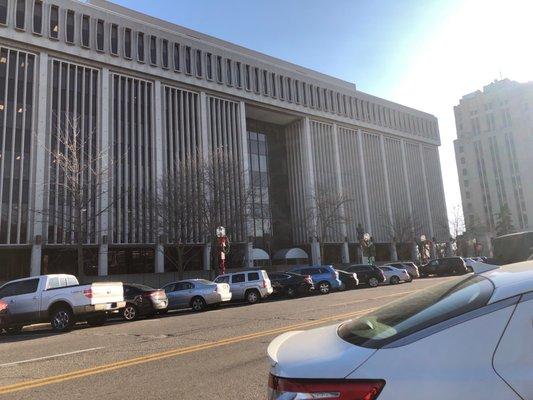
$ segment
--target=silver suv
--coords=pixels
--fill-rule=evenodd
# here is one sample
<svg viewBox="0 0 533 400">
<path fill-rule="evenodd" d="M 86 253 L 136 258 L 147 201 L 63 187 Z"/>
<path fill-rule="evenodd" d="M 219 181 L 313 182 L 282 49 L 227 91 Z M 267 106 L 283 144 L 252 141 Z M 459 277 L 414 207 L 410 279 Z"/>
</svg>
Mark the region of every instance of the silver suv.
<svg viewBox="0 0 533 400">
<path fill-rule="evenodd" d="M 247 271 L 237 272 L 220 275 L 213 281 L 216 283 L 225 283 L 229 284 L 233 300 L 246 300 L 248 303 L 253 304 L 258 302 L 262 299 L 273 293 L 271 282 L 266 271 L 264 270 L 251 270 Z"/>
</svg>

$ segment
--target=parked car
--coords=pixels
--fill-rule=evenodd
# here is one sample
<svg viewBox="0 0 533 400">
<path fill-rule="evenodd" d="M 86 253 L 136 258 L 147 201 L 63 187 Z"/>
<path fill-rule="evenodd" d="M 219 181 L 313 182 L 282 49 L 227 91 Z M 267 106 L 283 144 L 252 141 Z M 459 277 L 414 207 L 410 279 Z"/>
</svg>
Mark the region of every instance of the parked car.
<svg viewBox="0 0 533 400">
<path fill-rule="evenodd" d="M 378 267 L 383 273 L 385 275 L 386 281 L 385 283 L 392 284 L 397 284 L 401 282 L 401 281 L 405 282 L 409 282 L 413 281 L 406 269 L 402 269 L 393 267 L 393 266 L 388 265 L 386 266 Z"/>
<path fill-rule="evenodd" d="M 320 294 L 327 294 L 331 292 L 331 290 L 338 290 L 341 286 L 341 282 L 339 278 L 339 273 L 330 265 L 326 266 L 314 267 L 302 266 L 293 268 L 290 272 L 298 273 L 304 275 L 310 275 L 313 281 L 314 286 L 316 291 L 317 289 Z"/>
<path fill-rule="evenodd" d="M 412 279 L 419 278 L 420 278 L 420 274 L 417 265 L 413 262 L 399 261 L 401 262 L 396 262 L 385 264 L 387 266 L 391 266 L 400 269 L 404 269 L 408 272 Z"/>
<path fill-rule="evenodd" d="M 163 289 L 168 299 L 168 303 L 167 310 L 171 310 L 185 308 L 190 308 L 196 312 L 205 310 L 207 306 L 214 306 L 232 300 L 232 294 L 229 284 L 225 283 L 212 282 L 204 279 L 190 279 L 171 283 L 164 286 Z"/>
<path fill-rule="evenodd" d="M 228 273 L 223 275 L 219 275 L 215 280 L 216 283 L 228 283 L 234 300 L 246 300 L 250 305 L 260 301 L 273 293 L 273 289 L 268 275 L 265 270 L 251 270 L 242 272 Z"/>
<path fill-rule="evenodd" d="M 0 288 L 0 298 L 7 307 L 3 312 L 8 316 L 0 320 L 0 329 L 5 329 L 13 333 L 21 331 L 24 326 L 37 323 L 50 322 L 54 331 L 62 332 L 71 329 L 76 321 L 85 321 L 91 325 L 99 325 L 104 324 L 109 313 L 116 313 L 125 306 L 122 283 L 102 282 L 85 285 L 80 285 L 75 276 L 63 274 L 55 274 L 21 279 L 8 282 Z"/>
<path fill-rule="evenodd" d="M 126 303 L 125 307 L 121 311 L 122 317 L 128 321 L 132 321 L 141 316 L 152 316 L 158 313 L 166 311 L 168 304 L 168 299 L 164 289 L 155 289 L 146 285 L 134 284 L 123 284 L 124 292 L 124 299 Z"/>
<path fill-rule="evenodd" d="M 341 285 L 340 290 L 350 290 L 355 289 L 359 285 L 359 281 L 356 273 L 352 272 L 348 272 L 340 269 L 335 270 L 337 271 L 339 275 L 339 279 L 341 280 Z"/>
<path fill-rule="evenodd" d="M 438 275 L 436 276 L 451 275 L 459 275 L 464 274 L 469 272 L 466 265 L 464 261 L 461 257 L 446 257 L 448 258 L 435 259 L 430 261 L 419 268 L 421 276 Z"/>
<path fill-rule="evenodd" d="M 328 394 L 335 393 L 337 399 L 375 399 L 384 400 L 403 399 L 420 400 L 471 399 L 475 400 L 494 399 L 533 399 L 533 386 L 529 373 L 533 364 L 533 347 L 531 343 L 531 316 L 533 312 L 533 262 L 528 261 L 476 274 L 454 277 L 430 288 L 417 292 L 353 320 L 330 326 L 311 330 L 285 333 L 274 340 L 267 349 L 271 364 L 270 386 L 270 400 L 279 400 L 287 398 L 328 398 Z M 410 366 L 407 374 L 404 366 Z"/>
<path fill-rule="evenodd" d="M 283 295 L 290 297 L 309 294 L 314 288 L 313 282 L 311 276 L 306 276 L 290 272 L 276 272 L 274 273 L 269 273 L 269 277 L 272 285 L 274 294 Z"/>
<path fill-rule="evenodd" d="M 355 264 L 344 268 L 345 271 L 350 272 L 356 273 L 360 284 L 367 284 L 372 287 L 377 287 L 381 283 L 385 282 L 385 276 L 381 270 L 377 267 L 372 265 L 362 264 Z"/>
</svg>

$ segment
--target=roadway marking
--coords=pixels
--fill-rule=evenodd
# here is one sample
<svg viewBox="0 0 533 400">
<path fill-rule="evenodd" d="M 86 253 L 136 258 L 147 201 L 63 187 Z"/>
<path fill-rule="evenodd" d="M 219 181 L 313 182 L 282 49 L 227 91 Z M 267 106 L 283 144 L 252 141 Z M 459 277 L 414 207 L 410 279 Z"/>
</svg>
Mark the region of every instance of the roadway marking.
<svg viewBox="0 0 533 400">
<path fill-rule="evenodd" d="M 369 312 L 376 308 L 371 308 L 363 310 L 331 316 L 315 320 L 254 333 L 220 340 L 203 344 L 190 346 L 182 348 L 177 348 L 162 352 L 120 361 L 95 367 L 49 377 L 32 380 L 4 386 L 0 388 L 0 395 L 21 391 L 63 382 L 99 374 L 137 365 L 206 350 L 255 339 L 267 336 L 279 334 L 297 329 L 307 328 L 328 322 L 345 319 Z"/>
<path fill-rule="evenodd" d="M 392 294 L 386 295 L 370 298 L 361 299 L 348 302 L 332 304 L 328 306 L 336 306 L 334 307 L 348 305 L 362 302 L 371 301 L 385 298 L 392 297 L 400 295 L 404 295 L 416 292 L 420 290 L 420 289 L 416 290 L 413 290 L 401 292 L 394 293 Z"/>
<path fill-rule="evenodd" d="M 8 363 L 0 364 L 0 367 L 6 367 L 11 366 L 28 363 L 45 360 L 61 357 L 70 355 L 77 354 L 94 351 L 102 349 L 104 349 L 104 347 L 96 347 L 92 348 L 80 350 L 69 352 L 63 353 L 47 356 L 30 359 L 13 362 Z"/>
</svg>

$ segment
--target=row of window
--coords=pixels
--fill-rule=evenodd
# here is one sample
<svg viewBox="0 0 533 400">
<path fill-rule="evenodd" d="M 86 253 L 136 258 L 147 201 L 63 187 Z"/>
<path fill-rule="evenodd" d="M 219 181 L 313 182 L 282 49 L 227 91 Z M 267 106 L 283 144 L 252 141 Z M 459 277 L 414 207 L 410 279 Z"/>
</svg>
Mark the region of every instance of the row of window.
<svg viewBox="0 0 533 400">
<path fill-rule="evenodd" d="M 62 36 L 67 44 L 76 44 L 102 52 L 108 52 L 114 56 L 149 64 L 204 79 L 269 97 L 354 119 L 361 120 L 427 137 L 437 137 L 436 124 L 427 120 L 364 100 L 247 64 L 218 55 L 129 28 L 84 14 L 79 14 L 72 9 L 61 10 L 56 4 L 50 4 L 44 9 L 43 0 L 0 0 L 0 24 L 7 25 L 9 17 L 9 1 L 14 1 L 14 17 L 16 30 L 29 30 L 26 11 L 31 5 L 31 31 L 37 35 L 45 35 L 45 25 L 48 25 L 47 34 L 50 39 L 59 40 Z"/>
</svg>

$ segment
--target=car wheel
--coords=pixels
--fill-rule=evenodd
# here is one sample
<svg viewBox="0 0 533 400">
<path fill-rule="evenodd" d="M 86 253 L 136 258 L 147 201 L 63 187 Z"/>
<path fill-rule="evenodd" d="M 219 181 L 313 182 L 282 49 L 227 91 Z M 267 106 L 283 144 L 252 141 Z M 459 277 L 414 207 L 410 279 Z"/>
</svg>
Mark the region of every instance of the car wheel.
<svg viewBox="0 0 533 400">
<path fill-rule="evenodd" d="M 201 297 L 199 296 L 195 296 L 191 301 L 190 305 L 192 309 L 194 312 L 198 312 L 202 311 L 206 308 L 206 304 L 205 300 Z"/>
<path fill-rule="evenodd" d="M 138 311 L 137 307 L 132 304 L 128 303 L 122 312 L 122 315 L 125 321 L 133 321 L 137 319 L 138 317 Z"/>
<path fill-rule="evenodd" d="M 341 282 L 341 284 L 339 288 L 338 289 L 339 291 L 343 291 L 347 289 L 346 286 L 347 285 L 343 282 Z"/>
<path fill-rule="evenodd" d="M 107 321 L 107 317 L 104 313 L 103 315 L 99 315 L 91 318 L 88 318 L 87 321 L 88 325 L 93 326 L 102 326 Z"/>
<path fill-rule="evenodd" d="M 329 282 L 323 281 L 321 282 L 319 282 L 318 287 L 319 293 L 322 294 L 329 294 L 331 290 L 331 286 Z"/>
<path fill-rule="evenodd" d="M 59 332 L 65 332 L 71 329 L 74 324 L 74 317 L 72 311 L 68 308 L 64 306 L 60 306 L 53 309 L 50 315 L 50 322 L 54 331 Z"/>
<path fill-rule="evenodd" d="M 288 287 L 286 290 L 286 295 L 289 297 L 295 297 L 297 293 L 297 291 L 292 287 Z"/>
<path fill-rule="evenodd" d="M 408 277 L 407 282 L 412 282 L 414 278 L 413 279 L 413 275 L 409 274 L 408 273 Z"/>
<path fill-rule="evenodd" d="M 250 290 L 246 293 L 245 297 L 247 301 L 249 304 L 253 304 L 258 303 L 261 299 L 259 292 L 256 290 Z"/>
<path fill-rule="evenodd" d="M 379 282 L 377 278 L 373 277 L 371 277 L 368 281 L 369 286 L 372 287 L 377 287 L 379 284 Z"/>
<path fill-rule="evenodd" d="M 399 277 L 397 276 L 392 276 L 390 279 L 390 284 L 394 285 L 399 283 L 400 281 Z"/>
<path fill-rule="evenodd" d="M 8 335 L 14 335 L 18 334 L 22 332 L 23 326 L 12 326 L 4 329 Z"/>
</svg>

